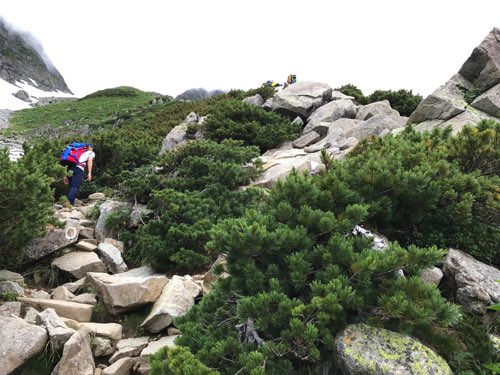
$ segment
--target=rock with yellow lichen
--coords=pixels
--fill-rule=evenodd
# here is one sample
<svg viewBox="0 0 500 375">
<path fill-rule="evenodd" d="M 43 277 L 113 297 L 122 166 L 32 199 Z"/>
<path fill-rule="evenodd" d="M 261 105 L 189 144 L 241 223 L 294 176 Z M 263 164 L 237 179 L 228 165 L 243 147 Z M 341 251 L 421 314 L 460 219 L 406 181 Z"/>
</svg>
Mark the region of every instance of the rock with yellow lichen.
<svg viewBox="0 0 500 375">
<path fill-rule="evenodd" d="M 414 338 L 384 329 L 361 324 L 348 326 L 336 336 L 335 349 L 336 361 L 343 374 L 370 375 L 407 375 L 442 375 L 453 374 L 446 361 L 429 348 Z"/>
</svg>

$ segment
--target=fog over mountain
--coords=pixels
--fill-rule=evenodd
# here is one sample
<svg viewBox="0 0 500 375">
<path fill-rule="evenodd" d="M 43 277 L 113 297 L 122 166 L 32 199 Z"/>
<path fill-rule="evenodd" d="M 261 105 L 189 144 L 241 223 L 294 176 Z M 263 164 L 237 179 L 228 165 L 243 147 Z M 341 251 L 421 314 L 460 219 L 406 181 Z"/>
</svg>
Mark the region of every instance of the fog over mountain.
<svg viewBox="0 0 500 375">
<path fill-rule="evenodd" d="M 65 97 L 73 95 L 62 76 L 44 52 L 42 43 L 30 33 L 17 29 L 0 17 L 0 109 L 20 109 L 29 107 L 43 97 Z"/>
</svg>

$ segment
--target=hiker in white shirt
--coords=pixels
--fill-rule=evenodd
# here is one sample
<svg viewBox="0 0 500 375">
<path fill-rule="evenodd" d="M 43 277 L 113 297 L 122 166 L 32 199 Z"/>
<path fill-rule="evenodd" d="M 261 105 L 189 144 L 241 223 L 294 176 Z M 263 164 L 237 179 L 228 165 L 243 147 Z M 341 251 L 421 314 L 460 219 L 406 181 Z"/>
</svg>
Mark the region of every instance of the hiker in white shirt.
<svg viewBox="0 0 500 375">
<path fill-rule="evenodd" d="M 70 183 L 70 188 L 67 196 L 69 203 L 73 206 L 76 198 L 78 194 L 80 186 L 82 182 L 85 169 L 86 166 L 88 171 L 87 181 L 92 181 L 92 175 L 93 161 L 95 157 L 95 153 L 93 151 L 93 145 L 87 143 L 85 152 L 80 155 L 79 162 L 72 168 L 73 176 L 65 178 L 65 183 Z"/>
</svg>

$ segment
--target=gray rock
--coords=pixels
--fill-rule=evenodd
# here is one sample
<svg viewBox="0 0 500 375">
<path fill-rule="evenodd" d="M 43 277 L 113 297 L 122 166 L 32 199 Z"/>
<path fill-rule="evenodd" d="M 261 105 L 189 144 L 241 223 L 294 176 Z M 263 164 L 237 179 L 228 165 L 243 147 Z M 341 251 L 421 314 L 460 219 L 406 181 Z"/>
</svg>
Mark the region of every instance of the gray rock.
<svg viewBox="0 0 500 375">
<path fill-rule="evenodd" d="M 101 243 L 105 238 L 109 238 L 113 237 L 112 231 L 106 227 L 106 221 L 110 214 L 121 210 L 125 210 L 130 212 L 130 208 L 128 204 L 124 202 L 115 201 L 111 200 L 108 200 L 101 204 L 99 208 L 100 213 L 96 224 L 95 231 L 95 238 Z"/>
<path fill-rule="evenodd" d="M 388 116 L 384 114 L 380 114 L 374 116 L 363 122 L 351 130 L 346 136 L 351 136 L 357 138 L 358 140 L 362 140 L 372 135 L 379 135 L 385 129 L 390 129 L 388 130 L 396 129 L 401 127 L 399 123 L 392 116 Z"/>
<path fill-rule="evenodd" d="M 24 290 L 17 282 L 7 281 L 0 281 L 0 295 L 4 293 L 14 293 L 18 296 L 20 296 L 24 295 Z"/>
<path fill-rule="evenodd" d="M 66 375 L 70 374 L 89 375 L 94 375 L 95 364 L 92 352 L 89 331 L 85 329 L 81 329 L 71 336 L 64 346 L 63 354 L 59 362 L 53 370 L 52 375 Z"/>
<path fill-rule="evenodd" d="M 304 148 L 316 142 L 321 139 L 320 135 L 314 131 L 311 131 L 306 134 L 305 134 L 298 138 L 292 143 L 294 148 Z"/>
<path fill-rule="evenodd" d="M 421 275 L 421 279 L 426 283 L 431 284 L 438 286 L 441 281 L 443 277 L 443 273 L 441 269 L 437 267 L 433 267 L 423 270 L 423 271 Z"/>
<path fill-rule="evenodd" d="M 107 356 L 113 354 L 116 350 L 112 345 L 111 339 L 97 336 L 92 340 L 92 344 L 94 357 L 98 357 Z"/>
<path fill-rule="evenodd" d="M 12 301 L 8 301 L 10 302 L 5 302 L 1 305 L 0 306 L 0 316 L 7 317 L 9 317 L 13 316 L 20 317 L 21 311 L 21 304 L 20 302 Z"/>
<path fill-rule="evenodd" d="M 48 308 L 43 311 L 37 316 L 37 322 L 46 328 L 49 335 L 50 340 L 52 347 L 52 349 L 56 351 L 63 347 L 63 346 L 70 338 L 75 332 L 75 330 L 67 327 L 63 320 L 59 317 L 53 308 Z"/>
<path fill-rule="evenodd" d="M 298 82 L 278 92 L 274 97 L 272 103 L 272 110 L 278 112 L 294 116 L 299 116 L 302 118 L 307 118 L 315 110 L 331 100 L 332 90 L 330 86 L 323 83 L 313 82 Z"/>
<path fill-rule="evenodd" d="M 500 29 L 495 26 L 490 32 L 481 43 L 481 44 L 474 49 L 471 55 L 462 66 L 458 72 L 475 86 L 474 87 L 478 88 L 483 92 L 500 83 Z"/>
<path fill-rule="evenodd" d="M 300 126 L 301 128 L 304 124 L 304 121 L 298 116 L 290 123 L 295 126 Z"/>
<path fill-rule="evenodd" d="M 77 303 L 70 301 L 63 301 L 48 299 L 40 299 L 20 297 L 19 301 L 25 305 L 36 308 L 39 310 L 44 310 L 48 308 L 53 308 L 56 312 L 58 316 L 75 320 L 81 322 L 86 322 L 90 321 L 92 314 L 93 306 L 85 304 Z"/>
<path fill-rule="evenodd" d="M 452 375 L 452 371 L 446 362 L 432 350 L 415 339 L 411 337 L 379 328 L 372 327 L 364 324 L 349 325 L 336 336 L 334 347 L 335 356 L 341 370 L 346 374 L 382 375 L 395 374 L 419 374 Z"/>
<path fill-rule="evenodd" d="M 107 308 L 110 313 L 116 315 L 131 310 L 148 303 L 155 302 L 160 295 L 163 288 L 168 280 L 164 275 L 154 273 L 152 269 L 148 267 L 143 267 L 112 275 L 105 273 L 87 273 L 87 279 L 95 288 L 101 300 L 105 303 Z"/>
<path fill-rule="evenodd" d="M 167 135 L 163 141 L 161 149 L 158 155 L 161 155 L 176 148 L 182 144 L 186 142 L 186 136 L 188 127 L 188 123 L 181 123 L 172 129 Z"/>
<path fill-rule="evenodd" d="M 57 258 L 52 261 L 52 266 L 69 273 L 76 278 L 82 278 L 89 272 L 106 272 L 106 267 L 104 264 L 94 252 L 78 251 L 74 251 Z"/>
<path fill-rule="evenodd" d="M 256 95 L 249 97 L 243 99 L 243 102 L 254 105 L 260 107 L 264 104 L 264 100 L 260 94 L 256 94 Z"/>
<path fill-rule="evenodd" d="M 126 375 L 130 374 L 132 370 L 135 365 L 139 360 L 138 358 L 134 358 L 126 357 L 128 358 L 123 358 L 117 361 L 110 366 L 106 368 L 102 371 L 101 375 Z"/>
<path fill-rule="evenodd" d="M 72 302 L 82 303 L 83 304 L 96 305 L 97 303 L 96 295 L 92 293 L 84 293 L 80 295 L 78 295 L 76 296 L 71 299 Z"/>
<path fill-rule="evenodd" d="M 429 120 L 447 120 L 465 111 L 465 109 L 468 105 L 464 98 L 464 93 L 455 85 L 451 83 L 446 83 L 433 92 L 433 93 L 422 101 L 408 119 L 408 123 L 417 124 Z"/>
<path fill-rule="evenodd" d="M 23 276 L 17 273 L 6 270 L 0 270 L 0 282 L 3 281 L 10 281 L 18 283 L 20 286 L 24 286 L 24 280 Z"/>
<path fill-rule="evenodd" d="M 498 84 L 475 99 L 471 105 L 471 106 L 484 112 L 500 119 L 500 84 Z"/>
<path fill-rule="evenodd" d="M 78 233 L 79 231 L 77 227 L 69 227 L 64 230 L 62 229 L 55 229 L 49 232 L 43 237 L 35 238 L 28 243 L 24 249 L 24 253 L 27 261 L 31 261 L 36 260 L 53 253 L 58 250 L 76 243 L 78 239 Z"/>
<path fill-rule="evenodd" d="M 109 272 L 114 274 L 128 271 L 128 268 L 123 259 L 120 251 L 113 245 L 109 243 L 100 243 L 98 246 L 98 251 L 102 260 L 106 265 Z"/>
<path fill-rule="evenodd" d="M 164 287 L 160 296 L 154 305 L 150 313 L 141 325 L 151 332 L 155 333 L 159 332 L 170 325 L 174 319 L 187 313 L 194 304 L 194 298 L 200 293 L 201 289 L 189 276 L 182 277 L 174 275 Z"/>
<path fill-rule="evenodd" d="M 0 373 L 5 375 L 10 374 L 16 369 L 22 365 L 31 358 L 36 356 L 42 353 L 48 340 L 48 336 L 46 330 L 41 327 L 27 323 L 23 320 L 17 318 L 5 317 L 0 316 Z"/>
<path fill-rule="evenodd" d="M 495 280 L 500 280 L 500 271 L 494 267 L 487 265 L 477 260 L 470 255 L 459 250 L 453 249 L 449 249 L 443 265 L 443 271 L 445 275 L 454 279 L 457 287 L 457 300 L 464 308 L 479 314 L 486 314 L 486 307 L 493 303 L 500 303 L 500 284 Z"/>
<path fill-rule="evenodd" d="M 362 120 L 364 121 L 376 115 L 384 114 L 390 117 L 398 117 L 400 116 L 399 112 L 391 108 L 390 104 L 388 100 L 384 100 L 382 101 L 376 102 L 365 105 L 359 108 L 355 118 L 358 120 Z"/>
<path fill-rule="evenodd" d="M 332 101 L 322 106 L 317 109 L 310 115 L 308 119 L 308 123 L 304 129 L 303 134 L 315 129 L 316 124 L 323 122 L 333 122 L 341 118 L 355 118 L 357 109 L 352 100 L 345 100 L 340 100 Z"/>
</svg>

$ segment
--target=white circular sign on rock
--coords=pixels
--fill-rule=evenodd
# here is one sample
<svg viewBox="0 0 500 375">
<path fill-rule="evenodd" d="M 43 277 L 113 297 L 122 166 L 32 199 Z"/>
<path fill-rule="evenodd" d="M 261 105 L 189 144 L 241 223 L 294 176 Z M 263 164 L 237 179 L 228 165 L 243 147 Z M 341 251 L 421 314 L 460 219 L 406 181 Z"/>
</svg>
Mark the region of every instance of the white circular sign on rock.
<svg viewBox="0 0 500 375">
<path fill-rule="evenodd" d="M 65 235 L 66 239 L 71 241 L 72 240 L 76 239 L 78 233 L 75 227 L 68 227 L 67 229 L 66 227 Z"/>
</svg>

